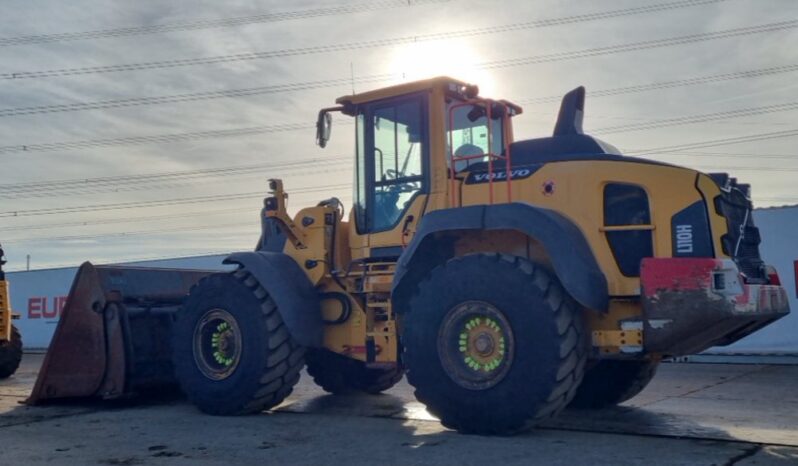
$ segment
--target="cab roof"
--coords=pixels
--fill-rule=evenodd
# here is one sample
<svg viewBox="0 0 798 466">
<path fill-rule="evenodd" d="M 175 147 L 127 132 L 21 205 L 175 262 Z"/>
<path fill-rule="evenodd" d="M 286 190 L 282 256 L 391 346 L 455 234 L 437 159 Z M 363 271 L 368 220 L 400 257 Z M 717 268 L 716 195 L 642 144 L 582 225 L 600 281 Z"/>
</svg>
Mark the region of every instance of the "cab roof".
<svg viewBox="0 0 798 466">
<path fill-rule="evenodd" d="M 464 99 L 469 99 L 479 96 L 479 86 L 446 76 L 440 76 L 433 78 L 405 83 L 364 92 L 340 97 L 336 99 L 336 103 L 345 107 L 344 113 L 348 113 L 356 105 L 404 95 L 441 88 L 445 92 L 451 95 L 456 95 Z M 523 111 L 521 107 L 506 100 L 497 100 L 512 109 L 512 115 L 519 115 Z"/>
<path fill-rule="evenodd" d="M 438 88 L 443 88 L 444 91 L 449 90 L 454 91 L 471 89 L 475 96 L 478 92 L 477 86 L 449 77 L 442 76 L 429 79 L 410 82 L 350 95 L 343 96 L 336 99 L 336 104 L 349 105 L 355 105 L 407 94 Z"/>
</svg>

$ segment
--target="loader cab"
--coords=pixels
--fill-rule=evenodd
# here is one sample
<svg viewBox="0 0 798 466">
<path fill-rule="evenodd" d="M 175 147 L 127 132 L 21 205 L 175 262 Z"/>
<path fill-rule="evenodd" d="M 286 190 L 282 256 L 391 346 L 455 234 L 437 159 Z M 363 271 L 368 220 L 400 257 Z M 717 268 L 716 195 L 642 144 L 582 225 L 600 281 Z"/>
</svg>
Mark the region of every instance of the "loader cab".
<svg viewBox="0 0 798 466">
<path fill-rule="evenodd" d="M 449 78 L 441 77 L 343 97 L 335 101 L 341 106 L 321 110 L 317 124 L 317 141 L 323 148 L 330 134 L 329 112 L 338 111 L 355 119 L 355 175 L 352 207 L 350 217 L 350 244 L 353 258 L 389 259 L 398 257 L 424 212 L 450 206 L 450 181 L 458 175 L 454 172 L 491 160 L 491 154 L 504 155 L 512 138 L 510 117 L 520 112 L 520 108 L 506 102 L 478 98 L 478 87 Z"/>
</svg>

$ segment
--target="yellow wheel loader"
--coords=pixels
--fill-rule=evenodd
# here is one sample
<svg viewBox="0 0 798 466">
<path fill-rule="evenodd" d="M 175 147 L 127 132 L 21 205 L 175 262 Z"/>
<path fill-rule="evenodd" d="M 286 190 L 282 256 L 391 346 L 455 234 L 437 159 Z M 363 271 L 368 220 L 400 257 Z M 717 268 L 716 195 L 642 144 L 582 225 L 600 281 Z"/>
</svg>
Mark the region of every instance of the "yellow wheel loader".
<svg viewBox="0 0 798 466">
<path fill-rule="evenodd" d="M 262 233 L 255 251 L 232 254 L 224 261 L 237 267 L 230 273 L 81 266 L 29 403 L 89 395 L 112 399 L 177 381 L 191 402 L 207 414 L 228 415 L 252 413 L 275 407 L 287 397 L 304 367 L 321 387 L 333 393 L 355 390 L 377 393 L 389 388 L 406 374 L 419 400 L 446 426 L 466 433 L 507 434 L 526 429 L 570 406 L 593 408 L 619 403 L 642 391 L 663 358 L 690 354 L 733 342 L 789 313 L 788 300 L 774 270 L 759 259 L 759 234 L 751 215 L 750 188 L 725 174 L 705 174 L 683 167 L 622 155 L 615 147 L 583 133 L 584 87 L 565 95 L 552 137 L 515 141 L 511 121 L 523 110 L 509 101 L 480 98 L 477 86 L 443 77 L 338 98 L 336 106 L 319 111 L 316 142 L 323 148 L 330 138 L 333 112 L 355 120 L 355 177 L 353 203 L 345 220 L 344 205 L 334 197 L 289 217 L 283 183 L 273 179 L 261 213 Z"/>
<path fill-rule="evenodd" d="M 4 251 L 0 245 L 0 379 L 4 379 L 9 377 L 15 373 L 19 366 L 22 356 L 22 343 L 21 336 L 18 330 L 12 323 L 12 319 L 18 319 L 19 315 L 12 312 L 10 301 L 9 283 L 7 282 L 3 268 L 6 262 L 4 256 Z"/>
</svg>

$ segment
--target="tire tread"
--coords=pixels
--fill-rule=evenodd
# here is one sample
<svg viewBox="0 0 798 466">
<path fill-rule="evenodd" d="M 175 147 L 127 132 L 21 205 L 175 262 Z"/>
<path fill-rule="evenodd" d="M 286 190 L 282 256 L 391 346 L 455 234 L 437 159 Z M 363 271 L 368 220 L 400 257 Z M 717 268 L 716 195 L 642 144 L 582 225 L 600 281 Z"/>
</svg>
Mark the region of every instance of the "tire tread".
<svg viewBox="0 0 798 466">
<path fill-rule="evenodd" d="M 17 328 L 12 323 L 11 334 L 11 338 L 8 342 L 0 343 L 0 379 L 4 379 L 9 377 L 15 373 L 19 366 L 22 358 L 22 342 L 21 335 Z"/>
<path fill-rule="evenodd" d="M 553 312 L 554 325 L 560 343 L 555 384 L 545 402 L 532 412 L 523 413 L 522 420 L 514 425 L 491 426 L 485 425 L 475 426 L 457 416 L 449 418 L 437 407 L 433 404 L 410 366 L 408 373 L 408 382 L 414 387 L 417 400 L 425 404 L 430 413 L 439 418 L 444 426 L 466 433 L 489 434 L 510 434 L 530 429 L 541 422 L 558 414 L 569 404 L 582 380 L 587 355 L 582 320 L 578 315 L 581 310 L 564 290 L 556 278 L 552 278 L 542 267 L 525 258 L 503 254 L 486 254 L 482 253 L 457 257 L 434 269 L 417 285 L 413 300 L 445 275 L 448 269 L 456 269 L 463 266 L 463 262 L 477 255 L 480 261 L 496 262 L 501 261 L 512 264 L 517 271 L 529 277 L 530 286 L 536 286 Z M 406 348 L 407 361 L 413 359 Z"/>
<path fill-rule="evenodd" d="M 275 303 L 263 286 L 245 269 L 241 268 L 229 274 L 245 286 L 260 303 L 260 312 L 267 331 L 263 337 L 269 352 L 258 378 L 258 387 L 254 390 L 250 399 L 241 400 L 236 407 L 211 403 L 201 398 L 192 396 L 192 391 L 183 385 L 183 391 L 187 393 L 188 398 L 204 412 L 216 415 L 240 415 L 253 414 L 274 407 L 283 401 L 292 391 L 299 378 L 299 374 L 304 365 L 304 357 L 305 349 L 293 340 L 284 324 Z M 192 289 L 206 285 L 208 281 L 214 279 L 214 275 L 202 278 Z"/>
</svg>

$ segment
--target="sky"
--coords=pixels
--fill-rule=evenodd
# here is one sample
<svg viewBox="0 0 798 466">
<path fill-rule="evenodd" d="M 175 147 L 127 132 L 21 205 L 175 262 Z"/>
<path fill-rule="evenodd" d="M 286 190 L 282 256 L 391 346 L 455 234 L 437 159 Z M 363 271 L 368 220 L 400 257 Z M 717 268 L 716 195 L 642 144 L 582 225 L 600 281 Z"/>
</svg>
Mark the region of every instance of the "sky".
<svg viewBox="0 0 798 466">
<path fill-rule="evenodd" d="M 587 86 L 584 129 L 628 153 L 708 171 L 725 171 L 752 185 L 756 207 L 798 204 L 796 151 L 798 98 L 798 2 L 787 0 L 495 0 L 296 0 L 292 2 L 269 0 L 88 1 L 3 0 L 0 10 L 0 239 L 9 260 L 8 270 L 36 268 L 195 255 L 252 249 L 259 235 L 259 210 L 270 176 L 284 179 L 291 212 L 335 195 L 351 205 L 353 126 L 343 117 L 334 118 L 332 142 L 323 150 L 315 146 L 313 125 L 319 108 L 333 105 L 336 97 L 396 83 L 444 74 L 478 84 L 484 95 L 520 103 L 525 112 L 514 121 L 516 140 L 551 134 L 561 95 L 579 85 Z"/>
</svg>

